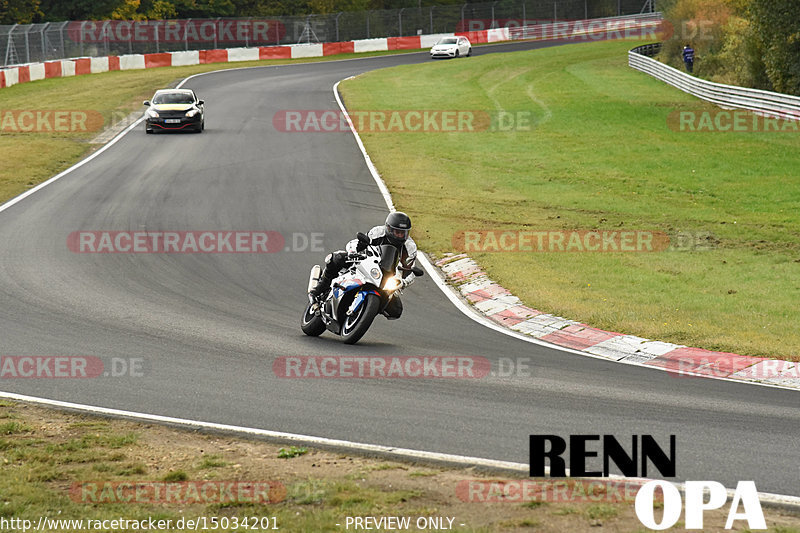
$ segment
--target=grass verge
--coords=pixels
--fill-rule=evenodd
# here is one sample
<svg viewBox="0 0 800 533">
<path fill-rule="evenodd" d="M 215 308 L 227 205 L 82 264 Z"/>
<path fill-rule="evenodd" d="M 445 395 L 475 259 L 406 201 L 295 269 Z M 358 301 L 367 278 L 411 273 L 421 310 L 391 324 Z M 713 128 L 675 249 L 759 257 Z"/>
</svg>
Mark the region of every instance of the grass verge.
<svg viewBox="0 0 800 533">
<path fill-rule="evenodd" d="M 470 252 L 490 276 L 533 307 L 606 329 L 692 346 L 751 355 L 800 360 L 800 331 L 795 328 L 800 290 L 800 182 L 797 171 L 800 133 L 680 132 L 667 125 L 672 111 L 713 112 L 719 110 L 626 66 L 629 43 L 611 41 L 486 56 L 373 71 L 340 84 L 348 110 L 445 110 L 524 111 L 532 114 L 534 127 L 525 130 L 469 132 L 363 132 L 363 142 L 387 183 L 398 208 L 407 211 L 415 221 L 414 237 L 424 250 L 437 254 L 454 251 L 453 235 L 464 230 L 645 230 L 667 232 L 680 245 L 668 251 L 645 253 L 500 253 Z"/>
<path fill-rule="evenodd" d="M 38 523 L 40 517 L 63 520 L 173 520 L 205 519 L 209 526 L 214 516 L 220 525 L 245 517 L 270 517 L 269 525 L 287 532 L 344 532 L 347 517 L 366 516 L 448 517 L 453 518 L 452 532 L 522 531 L 588 533 L 602 528 L 619 532 L 645 531 L 635 516 L 633 502 L 503 503 L 470 502 L 457 487 L 466 480 L 492 480 L 469 470 L 445 469 L 312 450 L 292 458 L 280 458 L 280 445 L 77 414 L 64 413 L 0 399 L 0 420 L 6 429 L 0 437 L 0 520 L 25 519 Z M 187 490 L 173 493 L 187 498 L 187 503 L 153 503 L 125 488 L 138 483 L 170 483 L 199 486 L 208 481 L 222 485 L 234 482 L 281 484 L 280 501 L 265 503 L 246 501 L 247 493 L 221 504 L 212 493 L 199 490 L 193 498 Z M 765 507 L 765 515 L 771 532 L 800 533 L 800 516 Z M 705 515 L 706 531 L 724 531 L 726 512 L 714 511 Z M 102 489 L 78 490 L 74 487 L 123 487 L 119 493 Z M 79 531 L 73 522 L 72 527 L 47 527 L 45 531 Z M 222 527 L 216 531 L 253 531 L 249 528 Z M 95 531 L 127 531 L 108 524 Z M 121 494 L 131 500 L 107 503 Z M 410 527 L 411 531 L 433 531 L 429 528 Z M 733 530 L 746 531 L 740 520 Z M 189 530 L 172 527 L 165 531 Z"/>
</svg>

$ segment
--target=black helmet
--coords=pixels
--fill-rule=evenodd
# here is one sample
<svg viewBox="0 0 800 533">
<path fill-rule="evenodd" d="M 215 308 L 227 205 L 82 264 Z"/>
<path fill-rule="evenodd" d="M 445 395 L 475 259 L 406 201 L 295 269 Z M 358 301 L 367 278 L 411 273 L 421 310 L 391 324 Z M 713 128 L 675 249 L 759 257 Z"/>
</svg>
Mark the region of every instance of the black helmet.
<svg viewBox="0 0 800 533">
<path fill-rule="evenodd" d="M 396 246 L 400 246 L 403 245 L 408 237 L 411 226 L 411 220 L 404 212 L 392 212 L 387 216 L 385 224 L 386 228 L 386 234 L 390 242 Z"/>
</svg>

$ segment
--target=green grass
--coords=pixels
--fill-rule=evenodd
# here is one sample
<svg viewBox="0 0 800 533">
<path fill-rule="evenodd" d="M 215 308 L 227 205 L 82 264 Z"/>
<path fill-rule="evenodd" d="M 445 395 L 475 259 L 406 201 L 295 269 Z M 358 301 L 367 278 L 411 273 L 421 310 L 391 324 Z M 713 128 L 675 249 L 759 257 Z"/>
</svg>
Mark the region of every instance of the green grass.
<svg viewBox="0 0 800 533">
<path fill-rule="evenodd" d="M 594 520 L 601 519 L 608 519 L 616 517 L 618 514 L 618 509 L 613 506 L 605 504 L 594 504 L 586 508 L 584 512 L 587 518 Z"/>
<path fill-rule="evenodd" d="M 229 464 L 223 459 L 221 455 L 217 454 L 212 454 L 210 455 L 204 455 L 200 463 L 200 468 L 218 468 L 223 467 Z"/>
<path fill-rule="evenodd" d="M 282 531 L 336 531 L 334 524 L 341 522 L 346 515 L 374 515 L 390 512 L 398 503 L 412 501 L 423 496 L 422 491 L 410 490 L 385 491 L 375 488 L 361 486 L 351 481 L 321 480 L 298 481 L 289 485 L 287 501 L 277 504 L 229 503 L 189 504 L 180 506 L 140 503 L 92 504 L 74 500 L 69 488 L 75 483 L 105 481 L 131 481 L 130 474 L 139 475 L 132 480 L 146 480 L 154 478 L 138 460 L 152 453 L 140 445 L 137 433 L 115 431 L 108 422 L 90 422 L 69 424 L 66 435 L 26 423 L 24 430 L 17 428 L 0 441 L 0 508 L 1 518 L 24 518 L 36 521 L 39 516 L 62 519 L 83 519 L 102 520 L 120 518 L 143 520 L 149 517 L 177 520 L 183 517 L 212 516 L 220 517 L 275 516 Z M 177 468 L 160 477 L 163 481 L 174 482 L 203 479 L 207 468 L 206 461 L 189 461 L 196 466 Z M 126 464 L 119 471 L 107 462 L 109 454 L 125 453 Z M 6 403 L 0 407 L 0 412 L 24 419 L 23 413 L 14 404 Z M 235 475 L 235 469 L 226 463 L 220 465 L 227 480 Z M 74 463 L 75 452 L 87 451 L 81 462 Z M 219 454 L 203 458 L 219 464 Z M 174 463 L 160 462 L 161 466 L 173 469 Z M 121 443 L 126 443 L 125 452 L 119 452 Z"/>
<path fill-rule="evenodd" d="M 289 446 L 288 448 L 281 448 L 278 453 L 277 458 L 288 459 L 304 455 L 308 452 L 308 448 L 304 447 Z"/>
<path fill-rule="evenodd" d="M 472 253 L 489 275 L 537 309 L 576 319 L 601 328 L 711 349 L 799 360 L 800 333 L 793 327 L 800 290 L 800 182 L 796 165 L 800 134 L 679 133 L 666 127 L 671 110 L 714 110 L 711 106 L 625 66 L 628 43 L 610 42 L 582 44 L 519 53 L 497 54 L 372 72 L 340 85 L 350 109 L 443 109 L 528 111 L 537 121 L 533 131 L 465 133 L 375 133 L 362 135 L 397 204 L 415 218 L 415 236 L 423 250 L 439 254 L 453 250 L 452 237 L 455 231 L 475 229 L 638 229 L 698 233 L 710 237 L 714 249 L 643 254 L 519 253 Z M 0 90 L 0 109 L 72 109 L 97 111 L 107 120 L 138 109 L 154 90 L 198 72 L 258 65 L 295 63 L 302 60 L 277 60 L 130 71 L 36 81 Z M 97 133 L 0 133 L 0 202 L 17 195 L 73 164 L 94 148 L 87 142 Z M 329 56 L 334 60 L 380 54 Z"/>
<path fill-rule="evenodd" d="M 27 431 L 31 430 L 25 426 L 25 425 L 15 421 L 0 424 L 0 435 L 9 435 L 27 432 Z"/>
<path fill-rule="evenodd" d="M 185 471 L 181 470 L 177 470 L 170 472 L 161 479 L 167 482 L 176 482 L 185 481 L 189 479 L 188 475 Z"/>
<path fill-rule="evenodd" d="M 458 482 L 478 476 L 471 468 L 454 471 L 444 468 L 430 468 L 431 476 L 411 475 L 428 471 L 428 467 L 388 463 L 382 460 L 358 459 L 316 450 L 289 463 L 277 458 L 277 445 L 126 422 L 58 412 L 21 404 L 7 403 L 0 406 L 0 414 L 20 421 L 27 430 L 0 437 L 0 518 L 32 519 L 34 525 L 40 516 L 61 519 L 169 519 L 174 521 L 199 517 L 276 517 L 281 532 L 342 532 L 346 517 L 386 516 L 419 517 L 455 517 L 454 531 L 483 532 L 535 528 L 541 531 L 565 531 L 587 533 L 602 525 L 617 531 L 641 531 L 631 503 L 563 504 L 534 502 L 517 505 L 506 503 L 466 503 L 456 495 Z M 212 478 L 223 482 L 236 481 L 274 480 L 285 486 L 285 500 L 267 504 L 237 499 L 219 501 L 212 497 L 179 504 L 174 502 L 118 501 L 104 489 L 95 493 L 90 485 L 145 482 L 201 482 Z M 764 507 L 766 519 L 775 533 L 797 533 L 798 518 Z M 722 510 L 705 515 L 708 525 L 723 523 L 727 513 Z M 221 456 L 231 460 L 209 471 L 203 459 L 220 462 Z M 63 527 L 48 530 L 68 531 L 73 528 Z M 613 519 L 613 525 L 598 522 Z"/>
<path fill-rule="evenodd" d="M 690 133 L 671 130 L 666 120 L 674 110 L 711 111 L 717 109 L 626 66 L 629 43 L 607 41 L 372 71 L 340 85 L 349 110 L 499 110 L 531 112 L 536 126 L 528 131 L 362 133 L 366 148 L 387 183 L 397 206 L 415 219 L 413 235 L 423 250 L 439 255 L 454 251 L 453 236 L 457 231 L 489 229 L 558 230 L 659 230 L 673 236 L 698 235 L 703 247 L 650 253 L 470 253 L 490 276 L 533 307 L 606 329 L 708 349 L 799 360 L 800 334 L 795 326 L 800 290 L 800 173 L 798 166 L 799 133 Z"/>
</svg>

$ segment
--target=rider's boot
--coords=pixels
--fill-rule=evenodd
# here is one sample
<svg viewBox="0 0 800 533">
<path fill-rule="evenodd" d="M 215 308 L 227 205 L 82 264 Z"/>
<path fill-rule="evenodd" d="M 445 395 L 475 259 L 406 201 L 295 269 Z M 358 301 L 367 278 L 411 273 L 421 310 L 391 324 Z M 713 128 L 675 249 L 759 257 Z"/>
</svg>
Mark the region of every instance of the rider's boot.
<svg viewBox="0 0 800 533">
<path fill-rule="evenodd" d="M 330 288 L 332 280 L 327 277 L 324 271 L 318 280 L 317 285 L 308 293 L 316 299 L 320 299 L 324 297 L 327 293 Z"/>
</svg>

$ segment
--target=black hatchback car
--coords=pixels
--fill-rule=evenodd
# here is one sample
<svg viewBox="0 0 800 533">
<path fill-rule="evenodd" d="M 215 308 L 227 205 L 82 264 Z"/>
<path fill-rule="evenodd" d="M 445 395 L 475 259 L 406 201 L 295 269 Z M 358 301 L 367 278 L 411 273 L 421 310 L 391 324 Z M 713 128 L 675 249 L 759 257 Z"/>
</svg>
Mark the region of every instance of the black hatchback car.
<svg viewBox="0 0 800 533">
<path fill-rule="evenodd" d="M 145 131 L 149 134 L 159 130 L 168 131 L 189 131 L 202 132 L 204 128 L 204 101 L 198 99 L 193 90 L 189 89 L 163 89 L 156 92 L 151 100 L 142 103 L 150 108 L 145 112 Z"/>
</svg>

